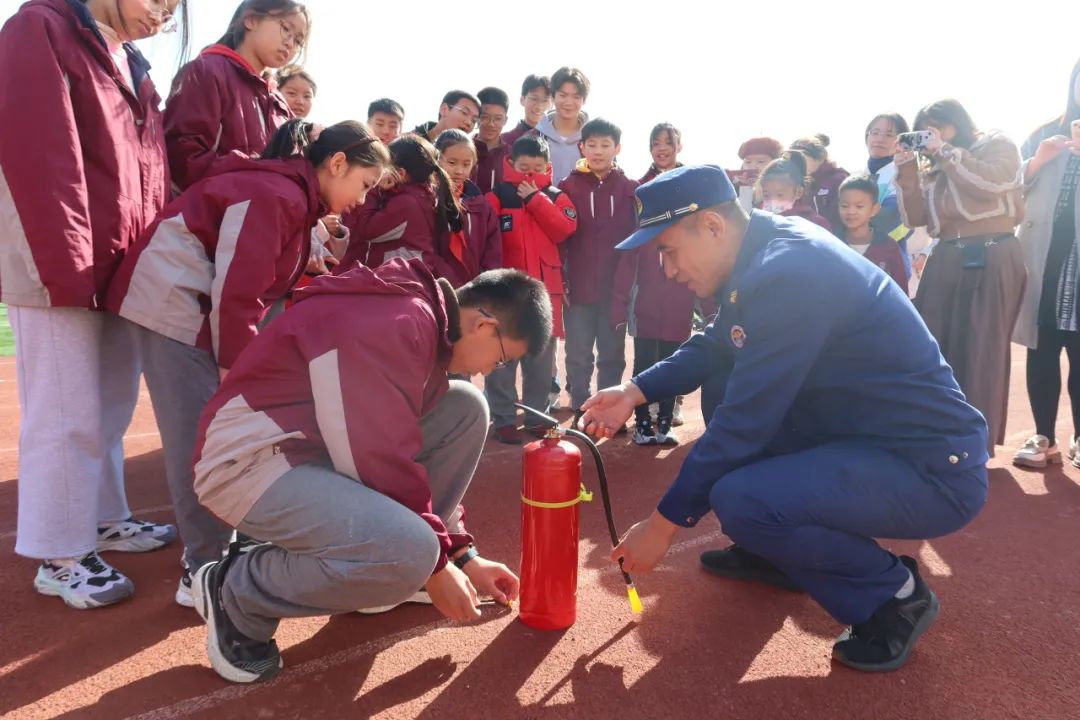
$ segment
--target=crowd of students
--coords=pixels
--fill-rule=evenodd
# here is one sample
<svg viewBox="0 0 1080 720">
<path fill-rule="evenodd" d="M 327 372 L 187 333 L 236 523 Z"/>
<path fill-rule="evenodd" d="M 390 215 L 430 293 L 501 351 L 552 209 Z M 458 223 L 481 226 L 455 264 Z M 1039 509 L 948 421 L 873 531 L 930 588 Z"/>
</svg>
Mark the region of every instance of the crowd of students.
<svg viewBox="0 0 1080 720">
<path fill-rule="evenodd" d="M 98 552 L 154 550 L 180 537 L 186 550 L 176 601 L 190 606 L 192 570 L 222 555 L 233 529 L 196 494 L 192 458 L 200 448 L 200 417 L 234 365 L 296 290 L 321 273 L 342 277 L 395 260 L 420 261 L 433 276 L 465 289 L 488 270 L 513 269 L 543 285 L 550 301 L 552 337 L 532 353 L 503 354 L 482 381 L 496 440 L 518 444 L 533 426 L 516 413 L 518 366 L 526 405 L 554 411 L 565 398 L 578 421 L 597 369 L 600 388 L 622 382 L 627 331 L 633 338 L 635 375 L 667 357 L 691 335 L 696 318 L 716 312 L 668 273 L 655 249 L 616 253 L 613 247 L 636 228 L 635 188 L 678 166 L 684 139 L 678 127 L 663 121 L 626 151 L 651 154 L 652 164 L 642 179 L 629 178 L 620 166 L 623 133 L 613 121 L 584 112 L 592 88 L 584 71 L 571 67 L 525 78 L 517 97 L 523 118 L 508 130 L 515 104 L 502 88 L 446 92 L 435 117 L 407 132 L 405 108 L 389 97 L 370 102 L 365 119 L 320 127 L 305 120 L 317 98 L 317 81 L 301 68 L 312 18 L 295 0 L 243 0 L 220 39 L 180 69 L 163 107 L 134 42 L 186 21 L 182 0 L 31 0 L 0 30 L 0 124 L 0 290 L 15 332 L 21 416 L 17 553 L 41 561 L 34 587 L 79 609 L 107 605 L 132 595 L 133 584 Z M 1080 79 L 1074 70 L 1066 112 L 1019 148 L 999 133 L 982 133 L 959 103 L 945 100 L 922 108 L 913 124 L 929 138 L 916 154 L 896 145 L 911 128 L 901 114 L 879 113 L 866 126 L 867 162 L 851 175 L 829 159 L 827 136 L 747 139 L 737 150 L 743 165 L 728 172 L 745 207 L 816 222 L 876 265 L 912 296 L 970 400 L 989 420 L 992 444 L 1003 442 L 1012 336 L 1029 347 L 1028 382 L 1038 432 L 1017 453 L 1016 463 L 1037 466 L 1062 461 L 1055 434 L 1061 348 L 1069 351 L 1075 427 L 1080 426 L 1080 330 L 1077 326 L 1077 179 L 1080 175 Z M 161 434 L 177 527 L 132 518 L 124 492 L 122 439 L 136 404 L 140 376 L 145 377 Z M 633 439 L 639 445 L 676 445 L 677 400 L 637 408 Z M 963 238 L 986 235 L 994 240 L 973 246 Z M 556 369 L 561 338 L 566 377 Z M 1075 435 L 1068 456 L 1080 463 Z"/>
</svg>

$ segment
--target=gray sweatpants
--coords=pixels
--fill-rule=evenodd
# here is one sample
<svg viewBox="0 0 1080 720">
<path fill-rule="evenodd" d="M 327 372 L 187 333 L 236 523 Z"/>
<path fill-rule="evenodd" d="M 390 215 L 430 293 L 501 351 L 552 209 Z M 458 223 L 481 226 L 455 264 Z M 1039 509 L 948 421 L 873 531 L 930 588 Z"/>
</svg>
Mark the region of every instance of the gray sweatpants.
<svg viewBox="0 0 1080 720">
<path fill-rule="evenodd" d="M 231 529 L 199 503 L 193 485 L 193 460 L 199 419 L 203 409 L 220 384 L 217 363 L 209 352 L 171 339 L 151 330 L 129 322 L 130 331 L 142 357 L 142 368 L 162 441 L 166 467 L 166 477 L 180 536 L 185 548 L 184 559 L 192 571 L 207 562 L 219 559 L 228 543 Z"/>
<path fill-rule="evenodd" d="M 598 370 L 598 389 L 620 385 L 625 368 L 625 324 L 615 330 L 610 327 L 607 304 L 568 305 L 564 314 L 566 337 L 565 341 L 567 384 L 573 410 L 579 410 L 591 394 L 591 386 L 594 364 Z M 597 351 L 594 357 L 594 345 Z"/>
<path fill-rule="evenodd" d="M 523 404 L 542 411 L 546 411 L 553 378 L 552 370 L 556 349 L 556 340 L 553 336 L 545 348 L 537 356 L 523 358 L 489 374 L 485 379 L 485 391 L 490 407 L 495 426 L 516 425 L 516 409 L 513 404 L 519 401 L 516 385 L 517 369 L 520 364 L 522 372 L 522 388 Z M 525 416 L 526 427 L 537 423 L 536 418 Z"/>
<path fill-rule="evenodd" d="M 438 559 L 439 547 L 435 532 L 419 515 L 392 499 L 323 465 L 309 464 L 292 469 L 270 486 L 237 527 L 241 532 L 269 543 L 236 558 L 225 576 L 222 599 L 230 619 L 246 636 L 264 642 L 273 637 L 281 618 L 320 616 L 400 603 L 425 585 Z M 460 531 L 459 504 L 469 486 L 483 450 L 489 421 L 487 405 L 480 391 L 468 382 L 453 380 L 445 397 L 421 421 L 424 444 L 416 460 L 427 469 L 433 509 L 451 532 Z"/>
</svg>

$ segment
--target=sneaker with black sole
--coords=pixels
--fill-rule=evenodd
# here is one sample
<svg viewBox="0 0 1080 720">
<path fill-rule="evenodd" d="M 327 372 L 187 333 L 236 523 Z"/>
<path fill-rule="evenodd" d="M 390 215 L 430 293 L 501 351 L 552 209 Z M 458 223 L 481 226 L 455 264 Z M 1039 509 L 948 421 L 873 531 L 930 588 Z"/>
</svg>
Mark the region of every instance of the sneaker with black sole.
<svg viewBox="0 0 1080 720">
<path fill-rule="evenodd" d="M 68 606 L 77 609 L 90 609 L 114 604 L 130 597 L 134 592 L 133 582 L 107 563 L 94 551 L 80 558 L 51 559 L 42 561 L 34 581 L 35 590 L 39 593 L 48 596 L 60 597 Z"/>
<path fill-rule="evenodd" d="M 633 439 L 634 443 L 640 446 L 658 445 L 658 438 L 651 420 L 644 419 L 637 422 Z"/>
<path fill-rule="evenodd" d="M 262 642 L 247 637 L 232 623 L 221 601 L 221 591 L 223 580 L 232 559 L 231 555 L 224 560 L 208 563 L 199 568 L 192 577 L 192 593 L 195 609 L 207 624 L 207 651 L 212 667 L 221 677 L 232 682 L 241 683 L 263 682 L 272 678 L 279 673 L 284 664 L 275 641 Z"/>
<path fill-rule="evenodd" d="M 940 605 L 937 597 L 922 580 L 915 559 L 901 555 L 900 560 L 915 580 L 915 588 L 912 594 L 906 599 L 891 598 L 865 622 L 848 627 L 838 638 L 833 648 L 833 657 L 839 662 L 854 669 L 867 672 L 886 672 L 898 669 L 905 664 L 917 640 L 932 625 L 940 610 Z"/>
<path fill-rule="evenodd" d="M 761 583 L 795 592 L 802 592 L 801 588 L 778 568 L 766 559 L 751 553 L 736 545 L 732 545 L 724 549 L 708 551 L 701 554 L 700 560 L 704 569 L 714 575 L 727 578 Z"/>
<path fill-rule="evenodd" d="M 433 603 L 426 589 L 421 589 L 402 602 L 390 605 L 359 609 L 355 612 L 366 615 L 372 615 L 385 613 L 405 604 L 421 604 L 432 605 Z"/>
<path fill-rule="evenodd" d="M 98 525 L 97 552 L 113 551 L 120 552 L 146 552 L 156 550 L 170 544 L 177 536 L 176 526 L 169 524 L 160 524 L 137 520 L 130 517 L 128 519 L 113 523 Z"/>
<path fill-rule="evenodd" d="M 175 595 L 175 602 L 179 605 L 188 608 L 194 608 L 195 606 L 192 591 L 192 574 L 189 567 L 185 564 L 182 574 L 179 581 Z"/>
<path fill-rule="evenodd" d="M 657 444 L 667 446 L 676 446 L 680 443 L 678 439 L 672 432 L 672 420 L 668 418 L 661 418 L 657 423 Z"/>
</svg>

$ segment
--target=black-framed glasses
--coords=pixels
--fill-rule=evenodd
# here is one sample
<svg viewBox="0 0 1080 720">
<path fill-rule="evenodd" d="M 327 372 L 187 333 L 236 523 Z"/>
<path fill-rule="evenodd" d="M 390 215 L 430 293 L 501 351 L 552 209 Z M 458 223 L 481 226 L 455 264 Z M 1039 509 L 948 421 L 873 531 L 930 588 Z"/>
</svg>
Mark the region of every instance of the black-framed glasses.
<svg viewBox="0 0 1080 720">
<path fill-rule="evenodd" d="M 499 343 L 502 359 L 495 365 L 495 369 L 502 369 L 508 366 L 511 362 L 506 353 L 498 323 L 498 319 L 494 317 L 491 313 L 482 308 L 476 308 L 484 317 L 495 321 L 494 329 Z"/>
</svg>

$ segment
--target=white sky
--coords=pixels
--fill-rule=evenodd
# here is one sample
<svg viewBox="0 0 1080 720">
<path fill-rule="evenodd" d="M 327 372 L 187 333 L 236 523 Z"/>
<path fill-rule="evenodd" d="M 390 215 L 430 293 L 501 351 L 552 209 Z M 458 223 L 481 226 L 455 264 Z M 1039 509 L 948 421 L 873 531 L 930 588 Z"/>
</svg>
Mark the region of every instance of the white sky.
<svg viewBox="0 0 1080 720">
<path fill-rule="evenodd" d="M 1063 0 L 1034 0 L 997 6 L 989 2 L 930 2 L 915 0 L 893 3 L 772 0 L 769 4 L 665 0 L 650 6 L 635 0 L 580 0 L 564 6 L 521 2 L 457 3 L 414 0 L 388 4 L 361 0 L 308 0 L 313 25 L 307 67 L 320 86 L 311 119 L 327 124 L 345 119 L 364 119 L 369 100 L 389 95 L 405 105 L 407 128 L 435 117 L 443 92 L 458 87 L 474 92 L 489 84 L 504 88 L 512 97 L 510 126 L 522 116 L 516 102 L 523 76 L 533 72 L 551 75 L 561 64 L 581 67 L 593 83 L 585 110 L 616 122 L 624 130 L 622 164 L 635 178 L 648 167 L 648 132 L 656 122 L 671 121 L 684 131 L 684 162 L 712 162 L 733 168 L 739 143 L 753 135 L 770 134 L 787 143 L 802 135 L 824 132 L 832 137 L 831 157 L 852 170 L 864 163 L 863 129 L 873 114 L 896 110 L 912 120 L 919 107 L 946 96 L 958 97 L 981 127 L 1003 130 L 1019 143 L 1033 128 L 1065 110 L 1070 72 L 1080 53 L 1075 31 L 1078 14 Z M 193 53 L 220 37 L 236 5 L 232 0 L 192 0 Z M 175 66 L 175 40 L 165 35 L 142 43 L 160 92 L 166 94 Z M 0 21 L 14 13 L 17 0 L 0 0 Z"/>
</svg>

